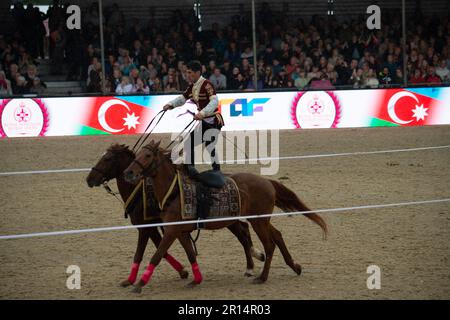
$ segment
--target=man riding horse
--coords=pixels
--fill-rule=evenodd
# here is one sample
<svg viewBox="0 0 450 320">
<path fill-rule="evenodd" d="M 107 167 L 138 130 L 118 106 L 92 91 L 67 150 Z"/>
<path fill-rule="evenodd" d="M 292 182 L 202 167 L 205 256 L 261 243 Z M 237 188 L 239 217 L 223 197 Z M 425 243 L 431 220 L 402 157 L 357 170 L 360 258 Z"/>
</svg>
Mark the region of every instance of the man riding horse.
<svg viewBox="0 0 450 320">
<path fill-rule="evenodd" d="M 198 113 L 194 115 L 194 120 L 200 120 L 201 124 L 197 126 L 195 130 L 191 132 L 190 136 L 185 145 L 185 150 L 191 152 L 187 154 L 186 161 L 187 169 L 190 176 L 195 176 L 199 173 L 195 168 L 195 162 L 194 149 L 196 145 L 204 143 L 211 157 L 213 171 L 220 171 L 220 166 L 217 154 L 215 149 L 219 133 L 224 123 L 219 110 L 219 103 L 215 89 L 209 80 L 201 76 L 202 67 L 199 61 L 191 61 L 187 66 L 187 74 L 190 84 L 183 94 L 166 104 L 162 109 L 165 111 L 178 107 L 183 106 L 189 99 L 197 105 Z"/>
</svg>

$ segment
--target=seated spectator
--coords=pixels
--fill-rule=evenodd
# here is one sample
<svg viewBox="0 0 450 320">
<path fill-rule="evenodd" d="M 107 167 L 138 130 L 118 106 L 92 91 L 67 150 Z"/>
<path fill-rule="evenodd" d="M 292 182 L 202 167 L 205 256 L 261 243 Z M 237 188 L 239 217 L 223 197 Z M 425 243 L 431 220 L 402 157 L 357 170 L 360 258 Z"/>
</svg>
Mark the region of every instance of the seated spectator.
<svg viewBox="0 0 450 320">
<path fill-rule="evenodd" d="M 33 59 L 28 53 L 24 52 L 20 57 L 18 61 L 18 63 L 19 69 L 21 73 L 26 73 L 29 65 L 34 65 L 34 61 Z"/>
<path fill-rule="evenodd" d="M 91 79 L 90 76 L 92 70 L 95 70 L 95 67 L 99 60 L 98 58 L 94 56 L 91 60 L 91 64 L 88 66 L 87 73 L 87 78 L 86 85 L 89 86 L 90 84 Z"/>
<path fill-rule="evenodd" d="M 168 68 L 167 74 L 165 74 L 162 78 L 163 86 L 166 87 L 169 79 L 169 77 L 175 77 L 176 71 L 175 73 L 175 68 L 174 68 L 170 67 L 172 68 Z"/>
<path fill-rule="evenodd" d="M 106 77 L 107 77 L 111 76 L 113 72 L 113 68 L 116 62 L 116 59 L 114 54 L 109 54 L 107 59 L 105 63 L 105 73 Z"/>
<path fill-rule="evenodd" d="M 178 92 L 180 91 L 179 84 L 178 84 L 174 75 L 169 75 L 168 78 L 167 83 L 164 88 L 164 92 L 169 93 L 173 93 Z"/>
<path fill-rule="evenodd" d="M 215 68 L 213 73 L 209 78 L 209 80 L 213 85 L 216 90 L 226 90 L 227 88 L 227 80 L 226 76 L 222 74 L 219 68 Z"/>
<path fill-rule="evenodd" d="M 9 70 L 9 74 L 8 72 L 7 78 L 10 79 L 12 91 L 15 92 L 16 82 L 16 78 L 19 73 L 19 69 L 17 64 L 11 64 Z"/>
<path fill-rule="evenodd" d="M 364 86 L 363 70 L 360 68 L 353 70 L 353 73 L 349 81 L 351 82 L 349 83 L 353 85 L 353 88 L 363 88 Z"/>
<path fill-rule="evenodd" d="M 16 81 L 16 86 L 15 91 L 12 92 L 15 94 L 20 95 L 24 94 L 28 94 L 30 93 L 29 88 L 27 85 L 27 82 L 23 76 L 17 73 L 15 83 Z"/>
<path fill-rule="evenodd" d="M 115 92 L 117 87 L 121 82 L 122 76 L 123 76 L 119 68 L 114 68 L 113 73 L 109 78 L 108 80 L 110 83 L 111 90 L 108 92 Z"/>
<path fill-rule="evenodd" d="M 129 77 L 130 81 L 130 83 L 134 85 L 135 83 L 136 85 L 137 79 L 141 78 L 140 77 L 140 74 L 138 69 L 136 68 L 132 68 L 134 69 L 131 69 Z"/>
<path fill-rule="evenodd" d="M 93 93 L 102 92 L 102 82 L 101 78 L 102 66 L 100 62 L 96 62 L 93 69 L 91 70 L 89 76 L 90 78 L 90 82 L 87 88 L 88 93 Z"/>
<path fill-rule="evenodd" d="M 208 79 L 213 75 L 215 69 L 217 68 L 216 63 L 214 60 L 210 60 L 205 74 L 204 75 L 205 78 Z"/>
<path fill-rule="evenodd" d="M 148 69 L 143 65 L 141 67 L 140 65 L 139 76 L 140 78 L 146 81 L 148 81 L 150 78 L 150 73 Z"/>
<path fill-rule="evenodd" d="M 123 58 L 123 64 L 121 64 L 121 73 L 128 77 L 130 74 L 131 70 L 136 68 L 136 67 L 131 58 L 127 55 Z"/>
<path fill-rule="evenodd" d="M 421 70 L 417 68 L 416 70 L 415 68 L 414 75 L 409 79 L 409 83 L 417 85 L 419 84 L 423 84 L 427 81 L 426 80 L 422 73 L 421 74 Z"/>
<path fill-rule="evenodd" d="M 133 89 L 133 85 L 131 84 L 129 79 L 127 76 L 123 76 L 121 82 L 116 88 L 116 93 L 121 95 L 125 94 L 129 94 L 132 93 Z"/>
<path fill-rule="evenodd" d="M 31 83 L 31 85 L 29 88 L 29 92 L 32 93 L 41 94 L 45 93 L 47 87 L 46 86 L 38 77 L 33 78 L 35 79 L 29 81 L 27 84 L 27 85 Z"/>
<path fill-rule="evenodd" d="M 379 80 L 377 78 L 373 69 L 369 69 L 369 71 L 366 78 L 364 80 L 364 85 L 365 87 L 374 88 L 378 88 L 379 84 Z"/>
<path fill-rule="evenodd" d="M 41 93 L 47 88 L 46 84 L 37 77 L 37 72 L 38 74 L 37 67 L 34 65 L 29 65 L 26 72 L 25 76 L 26 82 L 27 80 L 27 85 L 31 93 Z"/>
<path fill-rule="evenodd" d="M 243 90 L 246 88 L 247 82 L 243 75 L 240 72 L 239 68 L 235 67 L 237 68 L 234 68 L 233 73 L 234 76 L 230 83 L 230 88 L 228 89 L 235 90 Z"/>
<path fill-rule="evenodd" d="M 426 83 L 430 85 L 436 85 L 441 84 L 441 80 L 439 76 L 436 75 L 435 68 L 431 66 L 429 66 L 428 69 L 428 74 L 426 78 Z"/>
<path fill-rule="evenodd" d="M 0 71 L 0 96 L 9 96 L 13 94 L 11 84 L 11 82 L 7 79 L 4 71 Z"/>
<path fill-rule="evenodd" d="M 321 73 L 320 78 L 321 79 L 311 79 L 310 89 L 318 89 L 325 90 L 334 89 L 334 87 L 331 82 L 330 82 L 326 73 Z"/>
<path fill-rule="evenodd" d="M 439 65 L 440 66 L 436 68 L 436 76 L 437 74 L 440 78 L 442 82 L 448 82 L 450 79 L 450 71 L 448 67 L 447 66 L 447 61 L 443 59 L 442 59 Z"/>
<path fill-rule="evenodd" d="M 155 79 L 151 79 L 152 83 L 151 87 L 151 91 L 154 92 L 159 93 L 157 92 L 161 92 L 165 91 L 163 89 L 161 80 L 157 77 L 153 78 Z"/>
<path fill-rule="evenodd" d="M 237 44 L 235 41 L 231 41 L 229 44 L 228 48 L 225 52 L 224 55 L 224 59 L 228 60 L 231 64 L 236 65 L 240 63 L 241 59 L 241 54 L 238 48 L 237 49 Z"/>
<path fill-rule="evenodd" d="M 385 67 L 384 66 L 383 71 L 381 71 L 378 77 L 380 84 L 384 86 L 388 86 L 391 85 L 392 81 L 392 79 L 390 73 L 389 68 Z"/>
<path fill-rule="evenodd" d="M 308 83 L 308 79 L 306 78 L 306 74 L 304 69 L 300 69 L 299 72 L 299 76 L 295 79 L 294 83 L 295 87 L 299 89 L 300 90 L 304 89 L 305 87 Z"/>
<path fill-rule="evenodd" d="M 147 69 L 146 67 L 147 71 L 148 69 L 149 79 L 152 79 L 158 75 L 158 73 L 157 69 L 156 69 L 154 64 L 150 62 L 150 63 L 147 64 Z"/>
<path fill-rule="evenodd" d="M 134 93 L 143 94 L 149 94 L 150 90 L 150 89 L 146 83 L 145 80 L 140 79 L 142 78 L 138 78 L 137 77 L 136 82 L 133 87 L 133 91 Z"/>
<path fill-rule="evenodd" d="M 403 84 L 404 80 L 403 77 L 403 73 L 401 69 L 399 68 L 397 68 L 396 71 L 393 81 L 394 84 Z"/>
<path fill-rule="evenodd" d="M 253 61 L 253 51 L 251 47 L 246 47 L 244 51 L 241 55 L 241 59 L 247 59 L 251 64 Z"/>
<path fill-rule="evenodd" d="M 251 73 L 250 75 L 251 77 L 249 78 L 247 82 L 247 87 L 244 89 L 247 91 L 255 91 L 254 81 L 254 77 Z M 264 88 L 263 84 L 263 80 L 260 78 L 258 78 L 257 83 L 257 90 L 261 90 Z"/>
<path fill-rule="evenodd" d="M 270 88 L 274 77 L 273 73 L 272 68 L 271 66 L 266 66 L 264 70 L 263 77 L 263 84 L 264 88 Z"/>
</svg>

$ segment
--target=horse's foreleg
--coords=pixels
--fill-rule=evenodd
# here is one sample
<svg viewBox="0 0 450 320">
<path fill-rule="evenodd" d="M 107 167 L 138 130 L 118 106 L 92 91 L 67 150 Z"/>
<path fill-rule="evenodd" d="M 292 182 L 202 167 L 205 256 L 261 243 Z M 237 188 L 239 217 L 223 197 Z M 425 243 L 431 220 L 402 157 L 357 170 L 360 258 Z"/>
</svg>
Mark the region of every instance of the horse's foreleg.
<svg viewBox="0 0 450 320">
<path fill-rule="evenodd" d="M 139 281 L 135 286 L 133 290 L 134 292 L 139 293 L 142 291 L 142 287 L 146 285 L 150 281 L 153 274 L 154 270 L 177 237 L 177 234 L 169 228 L 167 228 L 165 233 L 158 248 L 152 257 L 149 264 L 146 269 L 144 273 Z"/>
<path fill-rule="evenodd" d="M 193 246 L 189 237 L 189 233 L 184 233 L 178 237 L 179 241 L 183 247 L 191 264 L 192 270 L 194 276 L 194 280 L 190 283 L 187 286 L 192 287 L 201 283 L 203 279 L 203 277 L 200 271 L 199 267 L 197 263 L 197 257 L 194 250 Z"/>
<path fill-rule="evenodd" d="M 132 285 L 136 280 L 139 269 L 140 264 L 142 260 L 147 244 L 148 243 L 149 235 L 148 229 L 138 229 L 138 241 L 130 273 L 127 279 L 121 282 L 120 284 L 122 287 L 126 287 Z"/>
<path fill-rule="evenodd" d="M 164 254 L 164 258 L 179 274 L 180 278 L 184 279 L 188 277 L 188 272 L 186 271 L 181 263 L 168 253 Z M 151 228 L 150 232 L 149 230 L 150 237 L 154 244 L 157 249 L 160 244 L 162 239 L 162 237 L 157 228 Z"/>
</svg>

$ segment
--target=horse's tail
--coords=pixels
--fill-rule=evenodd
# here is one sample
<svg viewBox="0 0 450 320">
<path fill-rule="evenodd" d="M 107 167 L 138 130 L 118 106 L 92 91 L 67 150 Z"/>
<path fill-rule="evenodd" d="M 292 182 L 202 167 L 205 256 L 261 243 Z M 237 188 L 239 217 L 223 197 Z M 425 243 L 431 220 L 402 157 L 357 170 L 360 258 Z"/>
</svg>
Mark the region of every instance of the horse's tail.
<svg viewBox="0 0 450 320">
<path fill-rule="evenodd" d="M 285 212 L 304 211 L 311 211 L 298 197 L 294 192 L 282 184 L 274 180 L 269 179 L 276 191 L 275 205 L 281 209 Z M 304 215 L 315 223 L 319 225 L 323 231 L 324 235 L 324 239 L 326 239 L 328 233 L 328 229 L 326 223 L 318 214 L 314 213 L 308 213 Z"/>
</svg>

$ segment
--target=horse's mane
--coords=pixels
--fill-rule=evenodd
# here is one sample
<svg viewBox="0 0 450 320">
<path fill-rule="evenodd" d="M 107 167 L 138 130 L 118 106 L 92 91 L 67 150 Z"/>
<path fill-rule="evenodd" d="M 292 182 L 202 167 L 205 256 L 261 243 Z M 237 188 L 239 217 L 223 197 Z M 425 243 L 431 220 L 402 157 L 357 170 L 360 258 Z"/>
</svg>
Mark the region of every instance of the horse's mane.
<svg viewBox="0 0 450 320">
<path fill-rule="evenodd" d="M 131 157 L 131 158 L 135 158 L 135 153 L 131 150 L 130 150 L 128 146 L 124 144 L 120 144 L 116 143 L 114 144 L 112 144 L 107 150 L 108 152 L 117 153 L 125 153 Z"/>
<path fill-rule="evenodd" d="M 186 164 L 174 164 L 171 157 L 172 149 L 165 149 L 159 146 L 159 142 L 157 145 L 153 140 L 146 146 L 148 146 L 153 149 L 153 150 L 158 152 L 163 155 L 163 157 L 167 158 L 171 166 L 177 170 L 178 170 L 186 174 L 187 174 Z"/>
</svg>

